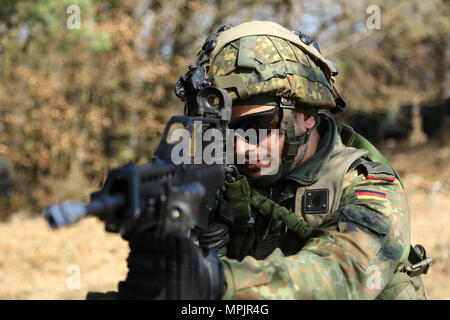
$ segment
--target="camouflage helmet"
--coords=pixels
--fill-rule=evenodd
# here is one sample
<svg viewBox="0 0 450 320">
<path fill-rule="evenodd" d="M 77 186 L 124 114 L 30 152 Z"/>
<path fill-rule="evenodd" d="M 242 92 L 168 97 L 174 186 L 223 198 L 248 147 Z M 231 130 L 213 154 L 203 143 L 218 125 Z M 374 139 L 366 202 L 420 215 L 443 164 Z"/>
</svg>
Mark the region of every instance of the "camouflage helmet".
<svg viewBox="0 0 450 320">
<path fill-rule="evenodd" d="M 207 72 L 207 78 L 212 79 L 212 85 L 228 90 L 233 101 L 241 103 L 255 96 L 281 96 L 295 101 L 297 105 L 331 109 L 336 106 L 337 91 L 333 83 L 333 72 L 328 61 L 323 58 L 318 49 L 310 39 L 298 35 L 273 22 L 253 21 L 236 26 L 220 33 L 217 37 L 217 43 L 209 56 Z"/>
<path fill-rule="evenodd" d="M 302 33 L 290 31 L 276 23 L 264 21 L 252 21 L 232 27 L 228 25 L 223 27 L 216 33 L 209 36 L 198 53 L 196 63 L 190 67 L 191 71 L 197 70 L 195 76 L 189 75 L 197 83 L 198 89 L 212 85 L 227 90 L 233 101 L 233 105 L 242 104 L 250 104 L 253 97 L 263 96 L 288 98 L 294 102 L 297 109 L 307 107 L 330 109 L 332 113 L 336 113 L 345 108 L 345 104 L 334 84 L 337 70 L 331 62 L 322 56 L 317 43 Z M 180 95 L 180 90 L 175 89 L 178 96 L 190 104 L 197 92 L 196 90 L 189 90 L 185 85 Z M 205 73 L 202 81 L 199 69 Z"/>
</svg>

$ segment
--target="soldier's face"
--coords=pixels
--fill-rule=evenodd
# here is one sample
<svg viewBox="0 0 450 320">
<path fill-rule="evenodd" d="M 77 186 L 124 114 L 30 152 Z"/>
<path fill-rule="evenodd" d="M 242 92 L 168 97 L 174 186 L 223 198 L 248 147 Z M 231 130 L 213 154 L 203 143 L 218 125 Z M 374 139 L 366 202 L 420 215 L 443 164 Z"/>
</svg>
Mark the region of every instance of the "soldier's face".
<svg viewBox="0 0 450 320">
<path fill-rule="evenodd" d="M 256 179 L 265 175 L 275 175 L 278 171 L 281 163 L 281 159 L 285 136 L 284 134 L 280 134 L 279 127 L 281 120 L 281 115 L 277 113 L 275 106 L 259 105 L 245 105 L 241 106 L 234 106 L 232 109 L 232 119 L 230 127 L 235 130 L 236 135 L 235 144 L 235 161 L 241 173 L 251 178 Z M 248 129 L 254 129 L 253 132 L 259 133 L 254 137 L 244 135 L 243 132 L 251 134 L 252 131 Z"/>
</svg>

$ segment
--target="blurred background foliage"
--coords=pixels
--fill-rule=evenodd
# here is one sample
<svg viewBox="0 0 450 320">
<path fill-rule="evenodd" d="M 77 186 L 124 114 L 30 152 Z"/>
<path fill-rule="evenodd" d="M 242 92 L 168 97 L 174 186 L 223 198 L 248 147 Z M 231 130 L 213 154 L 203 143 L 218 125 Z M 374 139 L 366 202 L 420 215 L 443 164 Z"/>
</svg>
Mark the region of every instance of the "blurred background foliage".
<svg viewBox="0 0 450 320">
<path fill-rule="evenodd" d="M 140 163 L 150 160 L 166 122 L 172 114 L 182 114 L 183 106 L 173 93 L 173 85 L 193 61 L 206 36 L 225 24 L 237 24 L 251 20 L 268 20 L 277 22 L 290 29 L 302 30 L 318 41 L 324 55 L 338 67 L 337 85 L 348 104 L 348 115 L 357 112 L 380 114 L 397 110 L 402 106 L 437 105 L 449 97 L 448 47 L 449 11 L 448 0 L 359 1 L 341 0 L 296 1 L 292 0 L 64 0 L 1 0 L 0 5 L 0 154 L 9 159 L 13 166 L 16 182 L 17 206 L 31 206 L 36 209 L 54 202 L 74 197 L 87 199 L 89 192 L 98 186 L 108 169 L 132 160 Z M 367 29 L 368 6 L 379 5 L 381 16 L 381 29 Z M 78 5 L 81 13 L 81 29 L 69 29 L 66 23 L 71 15 L 66 9 L 71 5 Z M 444 119 L 445 107 L 434 107 Z M 440 134 L 440 143 L 446 143 L 445 134 Z"/>
</svg>

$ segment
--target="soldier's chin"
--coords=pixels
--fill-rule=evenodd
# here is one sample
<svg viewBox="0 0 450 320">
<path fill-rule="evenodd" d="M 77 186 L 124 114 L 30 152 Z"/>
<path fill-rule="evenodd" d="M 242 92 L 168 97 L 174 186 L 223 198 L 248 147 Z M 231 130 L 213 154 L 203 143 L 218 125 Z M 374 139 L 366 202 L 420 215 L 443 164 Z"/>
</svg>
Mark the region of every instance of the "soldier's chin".
<svg viewBox="0 0 450 320">
<path fill-rule="evenodd" d="M 244 174 L 247 178 L 256 179 L 260 178 L 262 176 L 260 168 L 253 169 L 249 169 L 245 168 L 245 169 L 240 170 L 242 174 Z"/>
</svg>

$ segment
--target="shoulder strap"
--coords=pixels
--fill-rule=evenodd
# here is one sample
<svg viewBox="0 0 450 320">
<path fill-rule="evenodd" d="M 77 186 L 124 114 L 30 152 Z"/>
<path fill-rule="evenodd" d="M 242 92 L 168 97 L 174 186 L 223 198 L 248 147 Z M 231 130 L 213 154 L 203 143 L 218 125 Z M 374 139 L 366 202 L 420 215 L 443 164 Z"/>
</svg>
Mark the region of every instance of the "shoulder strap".
<svg viewBox="0 0 450 320">
<path fill-rule="evenodd" d="M 375 146 L 362 136 L 356 132 L 355 132 L 353 128 L 347 125 L 343 124 L 338 126 L 338 131 L 344 144 L 349 147 L 353 147 L 357 149 L 364 149 L 368 151 L 367 158 L 374 162 L 378 162 L 383 164 L 387 166 L 391 169 L 394 174 L 396 178 L 404 189 L 404 186 L 398 173 L 392 165 L 381 153 Z"/>
</svg>

